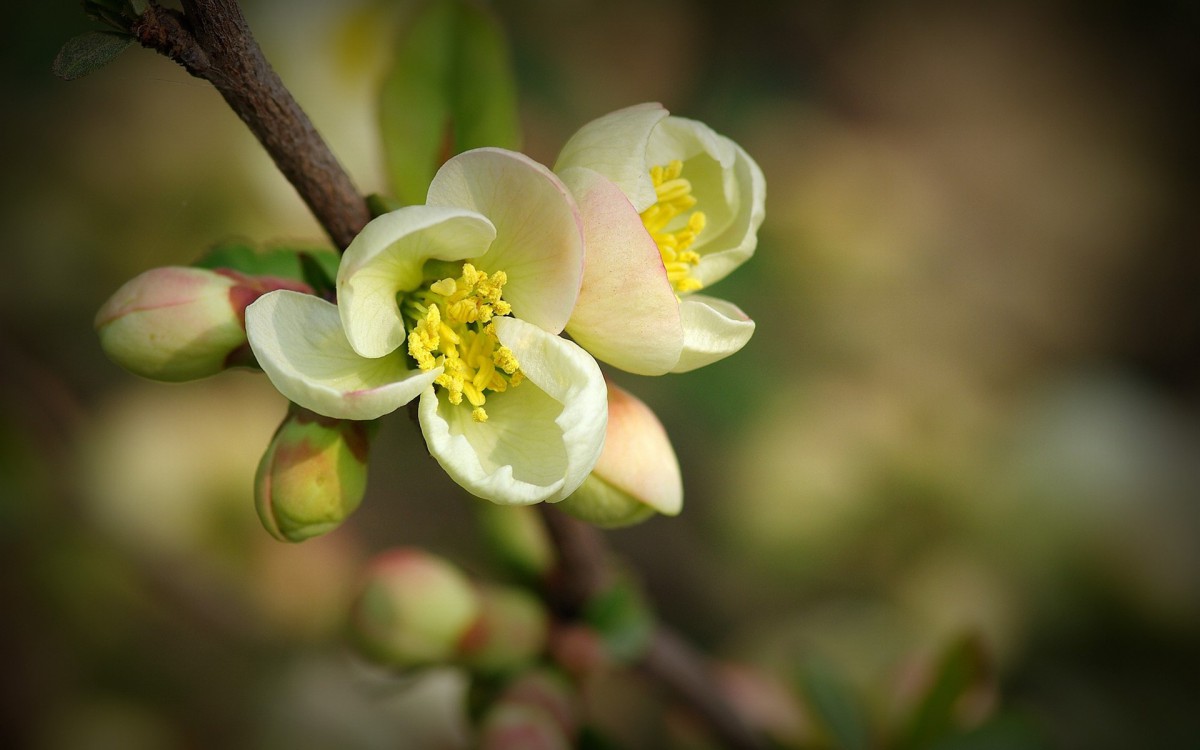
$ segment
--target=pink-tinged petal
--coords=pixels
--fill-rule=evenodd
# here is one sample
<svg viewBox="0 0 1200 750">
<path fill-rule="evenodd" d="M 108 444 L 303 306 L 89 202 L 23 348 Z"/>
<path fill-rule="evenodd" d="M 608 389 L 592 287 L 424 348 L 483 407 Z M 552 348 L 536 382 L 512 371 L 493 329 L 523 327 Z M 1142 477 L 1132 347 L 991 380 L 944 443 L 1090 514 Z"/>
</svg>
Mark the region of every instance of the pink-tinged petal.
<svg viewBox="0 0 1200 750">
<path fill-rule="evenodd" d="M 645 229 L 641 218 L 617 185 L 595 171 L 572 167 L 562 173 L 562 178 L 575 194 L 583 221 L 586 252 L 584 278 L 579 297 L 567 328 L 573 339 L 598 359 L 628 372 L 645 375 L 659 375 L 670 371 L 678 360 L 683 343 L 683 334 L 678 303 L 664 267 L 659 249 Z"/>
<path fill-rule="evenodd" d="M 684 298 L 680 305 L 680 309 L 684 332 L 684 347 L 680 359 L 672 371 L 678 373 L 692 370 L 722 359 L 738 351 L 748 342 L 756 326 L 736 305 L 716 298 L 694 294 Z"/>
<path fill-rule="evenodd" d="M 683 492 L 681 473 L 676 456 L 667 433 L 653 411 L 643 402 L 610 382 L 608 386 L 609 421 L 604 449 L 593 471 L 593 475 L 644 503 L 660 513 L 667 515 L 678 515 L 682 508 Z"/>
<path fill-rule="evenodd" d="M 477 266 L 488 273 L 503 271 L 508 277 L 503 296 L 511 304 L 514 316 L 532 323 L 549 332 L 558 333 L 564 329 L 576 301 L 582 277 L 584 249 L 581 222 L 572 195 L 550 170 L 521 154 L 497 148 L 482 148 L 459 154 L 445 163 L 435 176 L 426 199 L 430 205 L 459 207 L 476 211 L 488 218 L 496 228 L 496 238 L 485 252 L 472 257 Z"/>
<path fill-rule="evenodd" d="M 427 260 L 458 261 L 483 254 L 495 236 L 495 229 L 486 218 L 463 208 L 408 206 L 380 216 L 368 223 L 346 250 L 339 267 L 337 282 L 338 306 L 346 336 L 355 352 L 364 357 L 381 357 L 403 346 L 406 336 L 396 297 L 398 292 L 414 290 L 423 282 L 423 266 Z"/>
<path fill-rule="evenodd" d="M 376 359 L 360 357 L 351 347 L 343 331 L 337 307 L 317 297 L 288 291 L 277 291 L 265 295 L 246 309 L 246 323 L 249 342 L 259 364 L 280 393 L 301 406 L 328 417 L 355 420 L 370 420 L 391 412 L 410 401 L 428 387 L 441 372 L 441 367 L 427 371 L 411 370 L 401 351 Z"/>
<path fill-rule="evenodd" d="M 569 139 L 561 151 L 554 167 L 556 174 L 573 167 L 585 167 L 599 172 L 614 182 L 628 196 L 637 212 L 643 211 L 655 203 L 657 198 L 649 173 L 649 168 L 663 162 L 647 163 L 647 151 L 652 133 L 669 112 L 657 103 L 644 103 L 610 113 L 586 124 Z"/>
<path fill-rule="evenodd" d="M 595 360 L 575 344 L 515 318 L 505 317 L 494 320 L 499 341 L 513 351 L 526 377 L 523 383 L 502 393 L 489 393 L 485 407 L 489 418 L 483 423 L 473 421 L 470 406 L 450 404 L 443 393 L 430 388 L 421 395 L 419 416 L 428 449 L 450 476 L 469 492 L 498 504 L 516 505 L 559 501 L 575 490 L 593 468 L 603 446 L 607 412 L 605 383 Z"/>
<path fill-rule="evenodd" d="M 646 520 L 656 512 L 673 516 L 681 512 L 683 499 L 682 479 L 676 455 L 664 428 L 649 407 L 626 391 L 608 382 L 608 423 L 604 449 L 591 474 L 581 487 L 562 503 L 563 510 L 581 519 L 605 528 L 626 526 Z"/>
</svg>

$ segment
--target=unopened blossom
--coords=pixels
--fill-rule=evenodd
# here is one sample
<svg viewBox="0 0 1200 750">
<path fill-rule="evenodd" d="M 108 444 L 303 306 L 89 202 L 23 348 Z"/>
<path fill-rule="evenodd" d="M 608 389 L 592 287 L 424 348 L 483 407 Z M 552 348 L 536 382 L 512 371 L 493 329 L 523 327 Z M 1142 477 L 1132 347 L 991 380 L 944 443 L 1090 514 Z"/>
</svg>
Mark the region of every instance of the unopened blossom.
<svg viewBox="0 0 1200 750">
<path fill-rule="evenodd" d="M 578 214 L 570 193 L 550 171 L 519 154 L 499 149 L 480 149 L 449 159 L 435 178 L 430 197 L 440 185 L 449 198 L 390 212 L 371 221 L 347 248 L 337 274 L 337 305 L 310 295 L 282 292 L 266 295 L 247 310 L 248 338 L 259 363 L 281 393 L 302 406 L 325 416 L 356 420 L 375 419 L 419 398 L 418 415 L 429 451 L 453 479 L 473 494 L 501 504 L 556 502 L 573 492 L 590 472 L 602 447 L 607 412 L 604 379 L 590 354 L 559 335 L 571 315 L 582 279 L 583 246 Z"/>
<path fill-rule="evenodd" d="M 174 382 L 193 380 L 213 375 L 229 366 L 252 364 L 248 355 L 244 316 L 246 307 L 265 292 L 277 289 L 308 289 L 305 285 L 283 279 L 250 276 L 228 269 L 213 270 L 189 267 L 168 266 L 151 269 L 126 282 L 109 298 L 96 315 L 95 325 L 102 347 L 109 358 L 134 374 L 156 380 Z"/>
<path fill-rule="evenodd" d="M 324 534 L 338 527 L 360 504 L 366 489 L 369 444 L 374 425 L 366 422 L 333 419 L 293 406 L 275 434 L 259 465 L 255 480 L 255 501 L 258 514 L 266 530 L 279 540 L 297 542 Z"/>
<path fill-rule="evenodd" d="M 755 324 L 733 303 L 702 293 L 753 255 L 764 214 L 765 182 L 760 168 L 739 145 L 699 122 L 670 115 L 660 104 L 642 104 L 608 114 L 583 126 L 564 146 L 553 169 L 574 192 L 583 221 L 587 247 L 587 265 L 579 301 L 566 331 L 595 357 L 627 371 L 649 375 L 688 371 L 726 357 L 742 348 L 752 335 Z"/>
<path fill-rule="evenodd" d="M 641 522 L 656 513 L 673 516 L 682 510 L 682 480 L 677 458 L 665 429 L 649 407 L 631 394 L 610 382 L 608 386 L 609 417 L 604 449 L 591 475 L 562 505 L 563 511 L 602 527 L 619 527 Z"/>
</svg>

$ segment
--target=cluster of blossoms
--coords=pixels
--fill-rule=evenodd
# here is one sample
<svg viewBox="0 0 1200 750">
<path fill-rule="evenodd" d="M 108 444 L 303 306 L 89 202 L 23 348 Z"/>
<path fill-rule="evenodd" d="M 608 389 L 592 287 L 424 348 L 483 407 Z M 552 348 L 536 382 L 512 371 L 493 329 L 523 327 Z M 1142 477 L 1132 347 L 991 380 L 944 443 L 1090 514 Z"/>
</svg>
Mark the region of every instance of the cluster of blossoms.
<svg viewBox="0 0 1200 750">
<path fill-rule="evenodd" d="M 739 146 L 700 123 L 674 116 L 655 103 L 617 111 L 585 125 L 565 144 L 552 170 L 516 152 L 488 147 L 459 154 L 443 164 L 429 187 L 426 204 L 403 207 L 373 219 L 346 249 L 337 270 L 335 303 L 297 285 L 194 269 L 169 269 L 176 275 L 205 275 L 221 288 L 177 299 L 150 274 L 130 282 L 101 311 L 96 321 L 105 348 L 116 361 L 151 378 L 184 379 L 248 360 L 245 345 L 276 388 L 296 406 L 289 419 L 304 438 L 286 446 L 288 430 L 281 429 L 259 472 L 259 509 L 269 529 L 282 538 L 300 539 L 327 528 L 361 499 L 361 482 L 346 482 L 354 496 L 332 508 L 317 497 L 296 501 L 270 496 L 291 464 L 320 459 L 322 467 L 365 464 L 365 436 L 340 424 L 371 421 L 416 400 L 418 417 L 429 452 L 452 478 L 473 494 L 503 506 L 565 501 L 563 507 L 599 524 L 614 525 L 681 510 L 682 488 L 674 453 L 656 418 L 642 403 L 604 378 L 596 360 L 635 374 L 654 375 L 692 370 L 736 352 L 751 338 L 755 324 L 733 304 L 702 293 L 752 255 L 764 209 L 765 182 L 757 165 Z M 311 440 L 312 424 L 333 435 L 324 442 Z M 214 315 L 223 294 L 234 314 Z"/>
</svg>

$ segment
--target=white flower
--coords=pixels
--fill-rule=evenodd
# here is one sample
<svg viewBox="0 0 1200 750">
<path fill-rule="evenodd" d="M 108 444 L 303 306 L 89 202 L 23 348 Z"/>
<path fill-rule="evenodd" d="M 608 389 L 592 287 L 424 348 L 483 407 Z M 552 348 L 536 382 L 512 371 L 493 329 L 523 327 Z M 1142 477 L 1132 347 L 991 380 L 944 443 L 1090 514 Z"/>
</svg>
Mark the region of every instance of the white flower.
<svg viewBox="0 0 1200 750">
<path fill-rule="evenodd" d="M 418 417 L 430 452 L 455 481 L 474 494 L 502 505 L 558 501 L 573 492 L 590 472 L 602 449 L 607 415 L 605 384 L 593 357 L 558 334 L 569 318 L 581 284 L 583 249 L 578 213 L 568 191 L 550 171 L 519 154 L 498 149 L 480 149 L 451 158 L 434 179 L 429 205 L 405 207 L 372 220 L 345 251 L 337 276 L 337 306 L 313 296 L 286 292 L 268 294 L 247 309 L 247 332 L 256 358 L 278 390 L 294 402 L 327 417 L 367 421 L 391 412 L 419 396 Z"/>
<path fill-rule="evenodd" d="M 695 292 L 721 280 L 753 254 L 764 213 L 765 183 L 761 170 L 740 146 L 699 122 L 672 116 L 659 104 L 642 104 L 614 112 L 584 125 L 563 147 L 554 169 L 576 196 L 582 218 L 587 248 L 586 270 L 579 299 L 566 331 L 595 357 L 630 372 L 652 375 L 696 369 L 738 351 L 751 337 L 755 324 L 734 304 Z"/>
</svg>

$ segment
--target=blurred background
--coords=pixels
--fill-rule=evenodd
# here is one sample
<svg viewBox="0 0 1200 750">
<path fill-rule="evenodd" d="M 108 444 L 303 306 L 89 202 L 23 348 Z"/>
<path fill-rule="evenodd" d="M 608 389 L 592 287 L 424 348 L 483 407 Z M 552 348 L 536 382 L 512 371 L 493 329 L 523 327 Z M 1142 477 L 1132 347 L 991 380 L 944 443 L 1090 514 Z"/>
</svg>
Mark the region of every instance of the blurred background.
<svg viewBox="0 0 1200 750">
<path fill-rule="evenodd" d="M 969 641 L 990 678 L 979 711 L 998 710 L 1043 746 L 1070 748 L 1200 748 L 1200 212 L 1196 209 L 1200 7 L 1182 0 L 1014 2 L 499 0 L 492 5 L 512 38 L 527 153 L 550 164 L 567 136 L 593 116 L 651 99 L 736 139 L 764 167 L 769 198 L 757 256 L 714 290 L 757 320 L 757 332 L 743 353 L 696 373 L 664 378 L 615 377 L 657 411 L 675 442 L 685 481 L 685 513 L 608 535 L 640 572 L 663 617 L 715 655 L 759 668 L 792 686 L 835 685 L 870 748 L 950 643 Z M 63 41 L 91 27 L 76 3 L 22 3 L 12 9 L 0 69 L 4 100 L 0 213 L 8 287 L 0 298 L 0 646 L 3 663 L 0 745 L 31 748 L 340 747 L 462 747 L 451 706 L 464 685 L 452 672 L 400 689 L 347 659 L 339 629 L 362 562 L 385 547 L 418 543 L 486 576 L 489 564 L 472 524 L 471 500 L 441 474 L 403 413 L 384 421 L 363 508 L 335 534 L 294 546 L 276 542 L 259 527 L 252 502 L 253 471 L 285 408 L 264 378 L 240 371 L 175 387 L 137 380 L 105 359 L 91 326 L 96 309 L 125 280 L 153 266 L 188 263 L 220 239 L 325 241 L 297 197 L 216 93 L 155 54 L 134 47 L 91 77 L 63 83 L 48 68 Z M 374 100 L 405 3 L 246 0 L 245 11 L 269 58 L 364 192 L 385 191 Z M 636 748 L 649 731 L 636 694 L 610 696 L 612 730 Z M 813 731 L 810 694 L 786 730 L 812 746 L 838 745 Z"/>
</svg>

